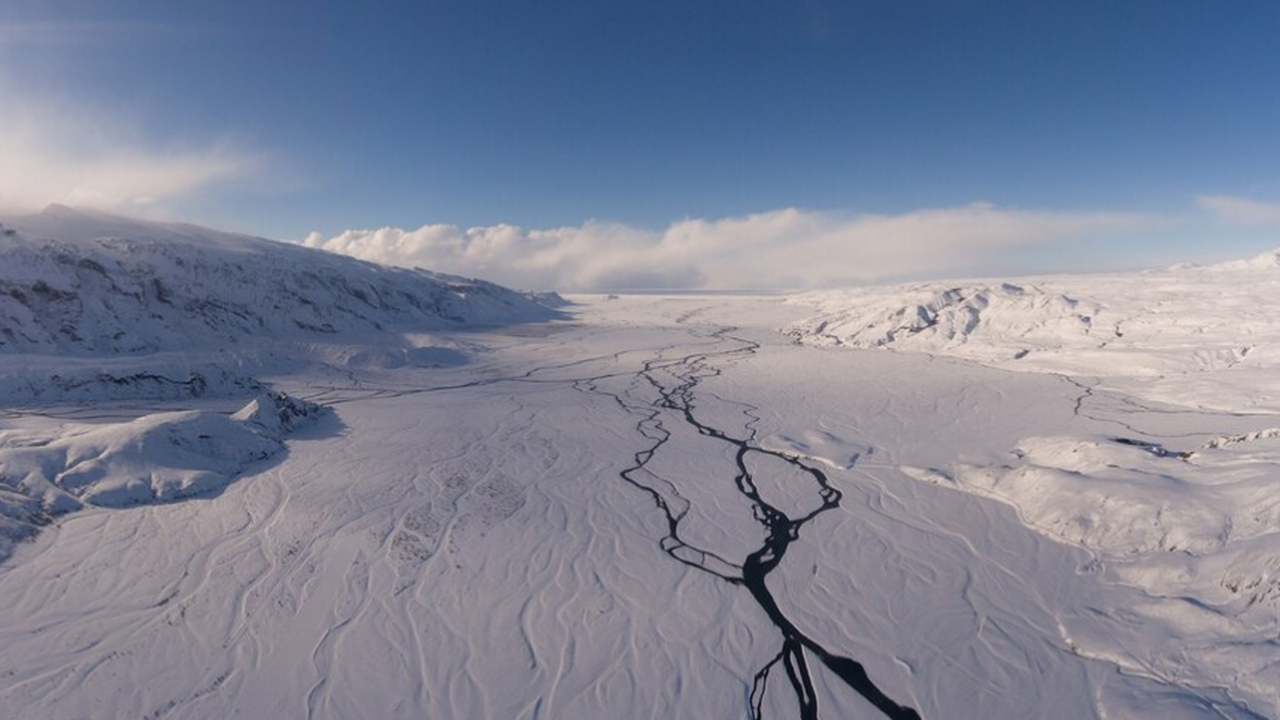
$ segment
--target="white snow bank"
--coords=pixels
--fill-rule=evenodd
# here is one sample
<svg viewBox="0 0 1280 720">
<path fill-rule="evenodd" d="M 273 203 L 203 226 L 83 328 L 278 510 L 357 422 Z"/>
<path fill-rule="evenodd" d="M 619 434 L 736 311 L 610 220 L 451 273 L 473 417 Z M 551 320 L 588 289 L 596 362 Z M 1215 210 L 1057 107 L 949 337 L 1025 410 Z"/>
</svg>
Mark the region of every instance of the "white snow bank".
<svg viewBox="0 0 1280 720">
<path fill-rule="evenodd" d="M 1101 623 L 1074 624 L 1077 647 L 1086 654 L 1115 645 L 1147 648 L 1133 657 L 1196 657 L 1196 661 L 1170 670 L 1205 687 L 1221 684 L 1225 678 L 1261 704 L 1254 707 L 1268 717 L 1280 711 L 1274 692 L 1280 673 L 1275 661 L 1275 628 L 1280 609 L 1280 557 L 1276 550 L 1280 529 L 1280 431 L 1273 429 L 1212 439 L 1191 451 L 1173 452 L 1150 442 L 1102 437 L 1042 437 L 1023 440 L 1004 465 L 982 466 L 957 463 L 944 470 L 903 467 L 910 477 L 999 499 L 1016 507 L 1023 521 L 1046 535 L 1090 549 L 1099 561 L 1092 570 L 1143 590 L 1142 601 Z M 1150 668 L 1107 654 L 1132 673 L 1147 674 Z"/>
<path fill-rule="evenodd" d="M 162 412 L 143 416 L 130 422 L 106 424 L 70 424 L 46 430 L 0 430 L 0 560 L 9 554 L 13 544 L 56 516 L 85 506 L 118 507 L 147 503 L 172 501 L 221 489 L 249 465 L 272 458 L 284 449 L 283 436 L 323 412 L 318 406 L 279 394 L 263 393 L 232 416 L 209 411 Z"/>
<path fill-rule="evenodd" d="M 190 353 L 170 352 L 137 357 L 70 358 L 44 355 L 0 355 L 0 404 L 15 406 L 85 403 L 141 399 L 162 401 L 220 397 L 239 397 L 263 390 L 264 386 L 254 375 L 263 368 L 266 357 L 253 358 L 243 355 L 234 359 Z M 288 359 L 276 357 L 269 368 L 278 373 L 289 367 Z"/>
<path fill-rule="evenodd" d="M 1216 440 L 1193 452 L 1173 453 L 1156 444 L 1127 439 L 1058 437 L 1024 439 L 1015 449 L 1009 462 L 998 466 L 957 465 L 950 471 L 908 469 L 916 478 L 952 484 L 1001 498 L 1017 506 L 1025 522 L 1053 536 L 1113 556 L 1136 556 L 1162 552 L 1179 552 L 1200 556 L 1222 550 L 1229 542 L 1255 537 L 1280 526 L 1280 495 L 1273 480 L 1280 467 L 1280 441 L 1256 433 L 1227 442 Z"/>
<path fill-rule="evenodd" d="M 1246 367 L 1274 367 L 1280 358 L 1280 321 L 1273 310 L 1280 302 L 1280 271 L 1275 250 L 1254 259 L 1205 267 L 1181 266 L 1161 271 L 1097 276 L 1064 276 L 1013 282 L 932 283 L 809 293 L 792 298 L 791 302 L 813 306 L 818 314 L 788 327 L 786 331 L 805 344 L 924 352 L 959 357 L 1007 368 L 1087 375 L 1154 377 Z"/>
<path fill-rule="evenodd" d="M 956 348 L 974 343 L 966 352 L 979 352 L 993 359 L 1015 356 L 1028 344 L 1055 345 L 1078 342 L 1093 332 L 1093 317 L 1100 309 L 1095 303 L 1083 303 L 1067 295 L 1047 292 L 1036 286 L 1001 283 L 992 285 L 924 286 L 808 294 L 797 299 L 818 306 L 824 315 L 794 325 L 791 333 L 814 344 L 845 345 L 862 348 L 894 347 L 904 349 L 935 350 L 939 348 Z M 975 349 L 982 344 L 989 353 Z"/>
<path fill-rule="evenodd" d="M 998 498 L 1016 507 L 1025 523 L 1061 540 L 1083 546 L 1109 559 L 1132 562 L 1171 552 L 1198 559 L 1231 552 L 1262 539 L 1273 544 L 1280 529 L 1280 488 L 1275 479 L 1280 473 L 1280 427 L 1211 439 L 1194 449 L 1174 452 L 1149 441 L 1109 437 L 1031 437 L 1020 442 L 1007 461 L 999 465 L 955 464 L 946 469 L 902 468 L 912 477 Z M 1241 579 L 1200 595 L 1212 596 L 1212 602 L 1231 602 L 1242 597 L 1247 605 L 1270 604 L 1272 613 L 1280 608 L 1280 589 L 1261 576 Z M 1266 574 L 1266 566 L 1260 565 L 1257 572 Z"/>
<path fill-rule="evenodd" d="M 759 440 L 759 446 L 764 449 L 780 453 L 792 457 L 817 461 L 836 469 L 846 470 L 852 468 L 859 459 L 874 452 L 870 446 L 841 438 L 832 433 L 823 430 L 809 429 L 794 434 L 780 433 L 766 435 Z"/>
</svg>

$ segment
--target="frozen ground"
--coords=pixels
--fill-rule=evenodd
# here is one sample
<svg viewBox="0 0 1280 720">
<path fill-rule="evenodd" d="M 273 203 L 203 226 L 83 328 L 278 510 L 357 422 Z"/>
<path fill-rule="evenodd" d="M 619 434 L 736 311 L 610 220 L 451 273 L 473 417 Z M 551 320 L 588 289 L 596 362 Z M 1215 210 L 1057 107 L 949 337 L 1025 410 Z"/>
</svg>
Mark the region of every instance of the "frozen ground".
<svg viewBox="0 0 1280 720">
<path fill-rule="evenodd" d="M 811 314 L 787 328 L 800 343 L 823 348 L 885 350 L 970 359 L 986 365 L 1052 376 L 1076 388 L 1075 415 L 1088 422 L 1066 432 L 1027 432 L 997 461 L 957 456 L 938 465 L 901 468 L 917 479 L 1001 500 L 1015 507 L 1025 523 L 1050 537 L 1087 548 L 1110 580 L 1142 590 L 1141 600 L 1097 626 L 1134 648 L 1151 641 L 1135 628 L 1159 629 L 1166 639 L 1143 651 L 1151 662 L 1187 678 L 1253 691 L 1260 699 L 1252 708 L 1270 718 L 1280 715 L 1277 629 L 1280 610 L 1280 495 L 1275 480 L 1280 469 L 1280 418 L 1276 418 L 1280 380 L 1280 325 L 1273 310 L 1280 304 L 1280 252 L 1207 267 L 1183 266 L 1131 275 L 1041 278 L 1030 281 L 931 284 L 808 294 L 791 300 Z M 1135 669 L 1132 660 L 1106 655 Z"/>
<path fill-rule="evenodd" d="M 1119 400 L 1077 413 L 1080 386 L 1053 376 L 1011 372 L 922 355 L 836 352 L 797 345 L 774 329 L 798 318 L 797 307 L 759 298 L 580 298 L 575 321 L 458 338 L 490 348 L 480 361 L 464 367 L 368 369 L 344 378 L 276 377 L 277 387 L 334 411 L 293 434 L 283 459 L 248 472 L 216 495 L 132 508 L 89 507 L 60 519 L 0 569 L 0 715 L 13 718 L 282 716 L 287 717 L 782 717 L 1221 718 L 1275 717 L 1275 609 L 1265 598 L 1250 636 L 1228 609 L 1156 594 L 1100 549 L 1066 543 L 1025 525 L 1010 505 L 919 478 L 959 463 L 994 474 L 1028 438 L 1114 436 L 1114 416 L 1140 423 Z M 1189 415 L 1175 420 L 1190 442 L 1280 424 L 1268 419 Z M 1046 463 L 1061 449 L 1033 443 L 1025 460 Z M 25 414 L 4 420 L 11 430 L 52 421 Z"/>
<path fill-rule="evenodd" d="M 464 313 L 508 302 L 489 330 L 428 316 L 399 326 L 380 315 L 319 339 L 307 328 L 263 334 L 248 352 L 223 353 L 208 325 L 153 322 L 149 348 L 83 346 L 18 311 L 5 316 L 54 333 L 28 352 L 0 354 L 8 397 L 0 418 L 0 515 L 12 555 L 0 562 L 0 717 L 21 719 L 275 717 L 712 718 L 1278 718 L 1280 503 L 1271 485 L 1280 456 L 1280 422 L 1265 391 L 1267 334 L 1268 268 L 1254 264 L 1147 275 L 1167 306 L 1201 314 L 1179 333 L 1146 316 L 1166 305 L 1130 301 L 1121 330 L 1099 348 L 1073 317 L 1116 312 L 1122 278 L 1063 279 L 943 296 L 915 338 L 972 305 L 964 340 L 902 352 L 864 351 L 837 323 L 913 313 L 917 295 L 942 297 L 949 288 L 783 299 L 715 296 L 583 297 L 558 321 L 529 297 L 481 284 L 477 306 L 452 293 Z M 202 392 L 175 391 L 143 370 L 188 367 L 205 382 Z M 1235 320 L 1249 352 L 1220 362 L 1233 337 L 1221 322 Z M 373 266 L 350 265 L 335 271 L 383 282 Z M 63 244 L 112 249 L 75 237 Z M 176 348 L 168 331 L 191 332 Z M 55 358 L 48 343 L 72 343 Z"/>
</svg>

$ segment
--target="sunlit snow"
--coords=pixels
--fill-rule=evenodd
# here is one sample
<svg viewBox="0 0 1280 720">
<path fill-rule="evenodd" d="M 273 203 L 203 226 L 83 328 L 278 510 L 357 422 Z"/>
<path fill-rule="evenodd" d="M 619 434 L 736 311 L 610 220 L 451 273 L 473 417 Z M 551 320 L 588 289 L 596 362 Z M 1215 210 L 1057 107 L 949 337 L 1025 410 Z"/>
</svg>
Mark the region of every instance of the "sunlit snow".
<svg viewBox="0 0 1280 720">
<path fill-rule="evenodd" d="M 472 281 L 385 269 L 316 251 L 191 229 L 70 214 L 80 219 L 41 233 L 32 219 L 1 248 L 15 259 L 0 268 L 0 379 L 0 510 L 12 553 L 0 566 L 0 717 L 623 718 L 638 717 L 1251 718 L 1280 716 L 1280 561 L 1279 420 L 1273 364 L 1280 270 L 1262 261 L 1119 276 L 1067 277 L 869 289 L 787 299 L 749 296 L 577 296 L 569 306 Z M 219 283 L 181 282 L 180 264 L 202 254 L 207 264 L 244 262 Z M 439 314 L 388 300 L 395 293 L 431 298 Z M 154 291 L 154 278 L 174 288 L 167 306 Z M 200 386 L 179 391 L 150 375 Z"/>
</svg>

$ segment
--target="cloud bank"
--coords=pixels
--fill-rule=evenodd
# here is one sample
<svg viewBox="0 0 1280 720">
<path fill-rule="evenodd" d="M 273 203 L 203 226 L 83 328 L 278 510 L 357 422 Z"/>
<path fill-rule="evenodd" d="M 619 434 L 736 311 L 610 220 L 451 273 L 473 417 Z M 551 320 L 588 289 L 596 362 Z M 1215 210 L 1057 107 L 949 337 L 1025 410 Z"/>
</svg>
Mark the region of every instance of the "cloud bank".
<svg viewBox="0 0 1280 720">
<path fill-rule="evenodd" d="M 528 230 L 508 224 L 464 229 L 451 225 L 427 225 L 417 229 L 349 230 L 329 239 L 312 232 L 304 244 L 377 262 L 480 277 L 516 287 L 576 291 L 619 289 L 790 289 L 843 285 L 973 269 L 1002 251 L 1147 224 L 1145 216 L 1125 213 L 1054 213 L 1000 208 L 984 202 L 964 206 L 920 210 L 904 214 L 848 216 L 788 209 L 717 220 L 683 219 L 658 232 L 601 222 L 544 230 Z"/>
<path fill-rule="evenodd" d="M 223 144 L 194 149 L 181 147 L 159 148 L 138 138 L 140 134 L 130 123 L 107 112 L 67 100 L 31 94 L 0 77 L 0 210 L 11 212 L 33 211 L 52 203 L 142 214 L 168 200 L 181 197 L 217 182 L 240 178 L 255 169 L 258 160 Z"/>
<path fill-rule="evenodd" d="M 1200 208 L 1209 212 L 1220 220 L 1229 224 L 1249 227 L 1280 226 L 1280 204 L 1266 203 L 1243 198 L 1221 195 L 1202 195 L 1197 197 L 1197 203 Z"/>
</svg>

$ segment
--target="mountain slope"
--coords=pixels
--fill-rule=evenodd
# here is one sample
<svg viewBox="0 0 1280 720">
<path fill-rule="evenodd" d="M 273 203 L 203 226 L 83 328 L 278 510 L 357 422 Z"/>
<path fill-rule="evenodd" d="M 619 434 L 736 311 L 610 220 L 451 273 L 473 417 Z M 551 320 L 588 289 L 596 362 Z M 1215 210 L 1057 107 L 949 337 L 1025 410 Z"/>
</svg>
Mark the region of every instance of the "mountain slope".
<svg viewBox="0 0 1280 720">
<path fill-rule="evenodd" d="M 305 366 L 430 366 L 458 364 L 466 358 L 448 340 L 429 333 L 552 319 L 561 315 L 549 307 L 559 296 L 531 296 L 479 280 L 382 266 L 299 246 L 181 224 L 147 222 L 53 205 L 40 214 L 5 220 L 0 236 L 0 405 L 27 406 L 0 414 L 0 561 L 23 539 L 54 518 L 87 505 L 114 506 L 172 501 L 221 489 L 245 469 L 281 454 L 296 417 L 317 415 L 320 408 L 269 390 L 262 377 L 281 376 Z M 33 405 L 225 397 L 245 402 L 258 395 L 239 415 L 226 417 L 222 410 L 142 407 L 118 417 L 95 418 L 83 424 Z M 22 420 L 43 415 L 49 421 L 30 431 Z"/>
<path fill-rule="evenodd" d="M 426 331 L 551 319 L 556 313 L 528 296 L 490 283 L 425 271 L 390 268 L 299 246 L 179 224 L 153 223 L 54 206 L 40 214 L 7 220 L 5 226 L 17 232 L 0 235 L 0 353 L 32 353 L 89 356 L 151 353 L 170 350 L 203 350 L 242 346 L 264 340 L 366 337 L 391 331 Z"/>
</svg>

